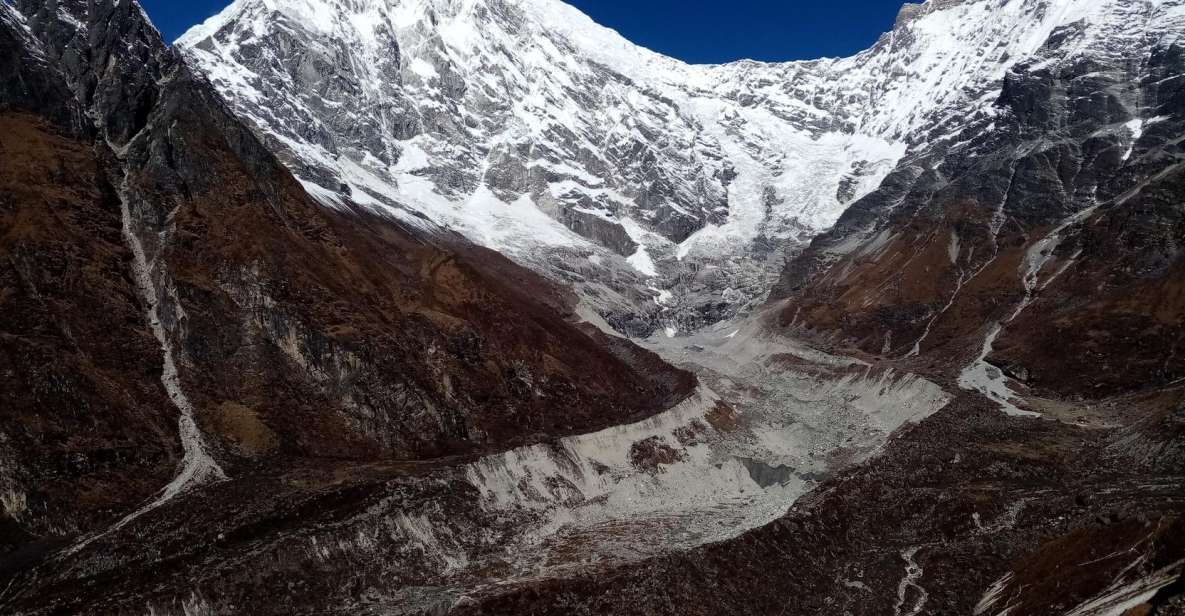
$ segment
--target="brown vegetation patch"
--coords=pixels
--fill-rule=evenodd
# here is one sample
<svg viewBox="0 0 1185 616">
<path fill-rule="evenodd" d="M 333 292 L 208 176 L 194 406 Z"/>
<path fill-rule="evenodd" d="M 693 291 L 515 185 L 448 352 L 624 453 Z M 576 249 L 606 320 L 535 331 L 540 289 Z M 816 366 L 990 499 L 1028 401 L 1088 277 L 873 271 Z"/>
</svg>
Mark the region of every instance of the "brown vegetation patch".
<svg viewBox="0 0 1185 616">
<path fill-rule="evenodd" d="M 726 433 L 736 431 L 739 427 L 739 414 L 728 404 L 722 400 L 718 400 L 710 410 L 705 414 L 705 418 L 711 426 L 719 432 Z"/>
<path fill-rule="evenodd" d="M 224 438 L 240 454 L 248 457 L 257 458 L 274 452 L 279 446 L 278 436 L 260 419 L 256 411 L 239 403 L 227 401 L 218 406 L 214 411 L 212 420 L 216 434 Z"/>
</svg>

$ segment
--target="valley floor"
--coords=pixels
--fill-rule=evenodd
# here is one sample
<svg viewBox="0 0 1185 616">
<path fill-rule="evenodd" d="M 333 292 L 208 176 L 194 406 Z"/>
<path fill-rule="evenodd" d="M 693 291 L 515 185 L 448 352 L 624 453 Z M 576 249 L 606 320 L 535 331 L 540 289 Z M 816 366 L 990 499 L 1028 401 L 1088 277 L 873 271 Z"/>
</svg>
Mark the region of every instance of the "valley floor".
<svg viewBox="0 0 1185 616">
<path fill-rule="evenodd" d="M 1009 416 L 987 399 L 887 366 L 827 354 L 770 332 L 758 317 L 708 328 L 691 337 L 651 337 L 644 345 L 701 377 L 701 387 L 673 409 L 636 423 L 491 455 L 412 463 L 345 465 L 323 460 L 296 461 L 291 470 L 224 481 L 182 494 L 130 522 L 61 550 L 45 545 L 42 559 L 0 596 L 16 613 L 147 613 L 158 614 L 281 613 L 379 614 L 478 613 L 788 613 L 916 614 L 957 612 L 1039 614 L 1055 603 L 1066 614 L 1120 614 L 1113 606 L 1150 601 L 1181 571 L 1185 477 L 1180 474 L 1181 444 L 1160 423 L 1180 423 L 1181 388 L 1087 405 L 1076 415 L 1037 401 L 1075 421 Z M 1145 420 L 1122 427 L 1101 418 L 1136 409 Z M 719 575 L 713 585 L 687 585 L 704 575 Z M 638 592 L 650 598 L 639 604 L 625 602 Z"/>
</svg>

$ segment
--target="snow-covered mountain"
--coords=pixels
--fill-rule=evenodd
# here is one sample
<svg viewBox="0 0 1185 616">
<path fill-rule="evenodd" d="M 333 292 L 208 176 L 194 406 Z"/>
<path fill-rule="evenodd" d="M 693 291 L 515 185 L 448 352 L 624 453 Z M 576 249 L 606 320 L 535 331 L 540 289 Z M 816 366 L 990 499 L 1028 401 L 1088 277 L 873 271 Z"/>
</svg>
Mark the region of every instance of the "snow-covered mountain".
<svg viewBox="0 0 1185 616">
<path fill-rule="evenodd" d="M 971 122 L 991 115 L 1006 70 L 1036 52 L 1058 28 L 1108 10 L 1115 0 L 947 0 L 904 6 L 892 31 L 856 57 L 772 64 L 747 61 L 711 66 L 688 65 L 638 47 L 559 0 L 240 0 L 182 37 L 177 44 L 326 205 L 354 202 L 419 226 L 449 228 L 575 285 L 595 309 L 621 329 L 644 335 L 661 323 L 674 332 L 717 320 L 766 295 L 788 253 L 832 224 L 850 204 L 874 189 L 910 149 L 955 136 Z"/>
<path fill-rule="evenodd" d="M 0 614 L 26 614 L 652 614 L 956 614 L 1181 616 L 1185 522 L 1185 0 L 965 1 L 907 7 L 893 32 L 855 59 L 692 67 L 638 49 L 559 3 L 240 3 L 171 50 L 134 0 L 10 0 L 0 3 L 0 254 Z M 573 285 L 583 299 L 458 235 L 453 229 Z M 605 334 L 599 317 L 634 335 L 669 330 L 636 342 Z M 760 310 L 727 319 L 778 279 Z"/>
</svg>

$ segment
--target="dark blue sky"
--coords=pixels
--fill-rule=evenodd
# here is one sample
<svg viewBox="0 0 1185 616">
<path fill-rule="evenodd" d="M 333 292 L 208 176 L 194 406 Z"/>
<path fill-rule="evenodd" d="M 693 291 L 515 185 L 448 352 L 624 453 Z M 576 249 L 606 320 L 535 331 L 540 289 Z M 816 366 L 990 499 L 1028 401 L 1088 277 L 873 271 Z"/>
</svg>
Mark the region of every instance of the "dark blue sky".
<svg viewBox="0 0 1185 616">
<path fill-rule="evenodd" d="M 632 41 L 655 51 L 693 63 L 717 63 L 745 58 L 758 60 L 779 61 L 849 55 L 871 46 L 880 34 L 890 30 L 903 0 L 566 0 L 600 23 L 616 30 Z"/>
<path fill-rule="evenodd" d="M 646 47 L 690 62 L 711 63 L 746 58 L 774 61 L 848 55 L 870 46 L 882 32 L 888 31 L 903 0 L 736 0 L 729 2 L 718 0 L 567 0 L 602 24 L 617 30 L 627 38 Z M 229 0 L 140 0 L 167 40 L 172 41 L 192 25 L 214 14 L 227 4 Z"/>
</svg>

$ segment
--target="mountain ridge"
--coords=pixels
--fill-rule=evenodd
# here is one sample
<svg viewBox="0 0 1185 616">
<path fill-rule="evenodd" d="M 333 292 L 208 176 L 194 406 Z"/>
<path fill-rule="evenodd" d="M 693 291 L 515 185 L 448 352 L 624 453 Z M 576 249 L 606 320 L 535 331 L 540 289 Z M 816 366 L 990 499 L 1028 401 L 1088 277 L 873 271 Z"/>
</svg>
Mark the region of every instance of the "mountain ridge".
<svg viewBox="0 0 1185 616">
<path fill-rule="evenodd" d="M 1056 28 L 1102 18 L 1113 3 L 1039 0 L 932 2 L 903 9 L 895 27 L 868 50 L 850 57 L 781 63 L 739 62 L 722 65 L 688 65 L 636 46 L 560 1 L 369 2 L 241 0 L 180 38 L 177 44 L 312 190 L 331 205 L 349 199 L 410 224 L 450 228 L 576 289 L 589 307 L 625 333 L 644 337 L 658 330 L 689 332 L 760 305 L 780 274 L 783 263 L 881 182 L 911 152 L 954 139 L 969 125 L 988 126 L 1007 68 L 1036 52 Z M 314 17 L 285 21 L 285 11 Z"/>
</svg>

